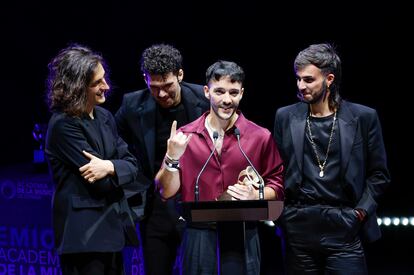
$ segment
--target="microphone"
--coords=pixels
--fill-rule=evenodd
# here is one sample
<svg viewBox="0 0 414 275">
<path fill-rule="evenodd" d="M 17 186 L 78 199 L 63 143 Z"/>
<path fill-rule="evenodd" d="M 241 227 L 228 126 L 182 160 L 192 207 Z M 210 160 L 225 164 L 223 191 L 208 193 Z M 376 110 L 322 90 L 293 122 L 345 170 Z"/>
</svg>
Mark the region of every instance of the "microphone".
<svg viewBox="0 0 414 275">
<path fill-rule="evenodd" d="M 204 164 L 197 177 L 195 184 L 195 188 L 194 192 L 195 198 L 195 202 L 198 202 L 199 200 L 199 180 L 201 175 L 205 169 L 209 161 L 213 155 L 216 150 L 216 146 L 215 145 L 218 138 L 218 133 L 219 132 L 215 131 L 213 133 L 213 140 L 214 148 L 210 154 L 208 158 Z"/>
<path fill-rule="evenodd" d="M 234 131 L 235 136 L 237 137 L 238 145 L 239 148 L 245 158 L 248 162 L 259 179 L 259 200 L 263 200 L 264 198 L 264 183 L 262 178 L 252 163 L 243 150 L 240 143 L 240 130 L 237 128 L 235 128 Z"/>
</svg>

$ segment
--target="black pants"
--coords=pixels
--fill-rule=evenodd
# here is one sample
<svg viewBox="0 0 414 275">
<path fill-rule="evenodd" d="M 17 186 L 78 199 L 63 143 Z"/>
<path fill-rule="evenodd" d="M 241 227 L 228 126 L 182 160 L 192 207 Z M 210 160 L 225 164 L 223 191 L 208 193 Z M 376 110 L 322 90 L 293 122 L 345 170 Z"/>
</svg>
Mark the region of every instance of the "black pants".
<svg viewBox="0 0 414 275">
<path fill-rule="evenodd" d="M 364 252 L 359 236 L 359 232 L 361 225 L 353 209 L 348 207 L 334 207 L 322 205 L 306 206 L 296 206 L 286 205 L 281 221 L 285 240 L 286 264 L 288 274 L 367 274 L 367 270 Z"/>
<path fill-rule="evenodd" d="M 181 226 L 184 227 L 184 221 L 179 221 L 179 216 L 175 209 L 175 200 L 162 201 L 159 196 L 154 196 L 153 200 L 150 202 L 152 206 L 146 219 L 140 223 L 143 245 L 144 262 L 146 275 L 169 275 L 173 274 L 174 266 L 179 245 L 181 241 Z"/>
<path fill-rule="evenodd" d="M 188 227 L 185 232 L 181 246 L 180 257 L 181 274 L 186 275 L 218 275 L 218 264 L 220 260 L 218 258 L 218 248 L 217 231 L 210 229 L 203 229 Z M 249 226 L 251 227 L 246 228 L 245 241 L 245 274 L 250 275 L 260 275 L 260 262 L 261 258 L 260 251 L 260 244 L 259 237 L 256 226 Z M 239 275 L 236 271 L 233 275 Z"/>
<path fill-rule="evenodd" d="M 94 252 L 92 253 L 82 253 L 66 254 L 60 255 L 60 264 L 63 275 L 124 275 L 124 270 L 122 254 L 121 252 L 110 252 L 102 253 Z"/>
</svg>

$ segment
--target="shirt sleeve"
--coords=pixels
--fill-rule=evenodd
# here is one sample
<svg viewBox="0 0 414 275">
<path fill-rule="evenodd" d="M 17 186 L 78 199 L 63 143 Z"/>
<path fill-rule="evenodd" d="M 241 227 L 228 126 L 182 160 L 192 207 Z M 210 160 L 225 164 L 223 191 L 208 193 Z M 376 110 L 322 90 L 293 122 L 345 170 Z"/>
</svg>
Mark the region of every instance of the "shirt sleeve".
<svg viewBox="0 0 414 275">
<path fill-rule="evenodd" d="M 262 171 L 261 173 L 266 187 L 269 187 L 275 190 L 278 200 L 284 200 L 284 189 L 283 185 L 284 179 L 284 169 L 282 160 L 275 142 L 272 136 L 269 134 L 266 138 L 261 149 L 261 163 Z"/>
</svg>

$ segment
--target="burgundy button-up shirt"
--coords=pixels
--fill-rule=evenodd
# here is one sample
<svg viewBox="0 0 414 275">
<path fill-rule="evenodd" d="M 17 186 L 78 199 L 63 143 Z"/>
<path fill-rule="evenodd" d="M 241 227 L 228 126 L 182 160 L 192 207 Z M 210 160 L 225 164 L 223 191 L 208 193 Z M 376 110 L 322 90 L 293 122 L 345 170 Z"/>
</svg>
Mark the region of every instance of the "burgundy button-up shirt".
<svg viewBox="0 0 414 275">
<path fill-rule="evenodd" d="M 238 111 L 239 116 L 233 127 L 227 130 L 225 134 L 220 156 L 217 151 L 209 161 L 199 180 L 199 201 L 211 201 L 216 199 L 226 190 L 228 186 L 237 183 L 240 171 L 244 170 L 249 164 L 238 147 L 237 138 L 234 133 L 234 129 L 238 128 L 240 132 L 240 139 L 241 147 L 262 177 L 266 186 L 275 189 L 278 199 L 283 199 L 283 167 L 281 158 L 278 150 L 270 131 L 246 119 L 240 111 Z M 187 147 L 185 152 L 180 159 L 180 173 L 181 185 L 180 189 L 183 201 L 194 201 L 194 191 L 196 179 L 208 157 L 214 148 L 213 143 L 205 126 L 205 119 L 208 114 L 208 111 L 199 118 L 193 122 L 182 127 L 178 130 L 184 133 L 193 135 Z"/>
</svg>

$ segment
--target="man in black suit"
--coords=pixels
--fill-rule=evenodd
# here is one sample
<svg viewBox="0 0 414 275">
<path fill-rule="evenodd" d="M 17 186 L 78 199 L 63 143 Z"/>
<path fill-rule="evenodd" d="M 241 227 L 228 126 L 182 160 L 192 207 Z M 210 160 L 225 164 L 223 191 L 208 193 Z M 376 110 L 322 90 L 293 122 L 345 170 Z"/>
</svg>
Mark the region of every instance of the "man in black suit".
<svg viewBox="0 0 414 275">
<path fill-rule="evenodd" d="M 124 274 L 122 250 L 126 243 L 138 245 L 138 240 L 135 230 L 134 216 L 128 204 L 131 191 L 140 189 L 137 179 L 139 173 L 135 157 L 128 150 L 128 146 L 118 135 L 114 118 L 110 112 L 96 105 L 105 103 L 105 95 L 109 89 L 105 73 L 105 64 L 103 58 L 86 47 L 78 45 L 71 45 L 60 52 L 49 64 L 48 93 L 49 107 L 53 113 L 48 126 L 45 151 L 56 187 L 53 198 L 53 226 L 55 237 L 55 245 L 60 258 L 62 274 L 80 275 L 85 274 Z"/>
<path fill-rule="evenodd" d="M 281 222 L 286 244 L 287 272 L 293 274 L 322 274 L 331 272 L 337 274 L 367 274 L 364 252 L 360 236 L 369 241 L 377 240 L 381 235 L 377 222 L 376 211 L 379 198 L 390 181 L 380 123 L 376 111 L 368 107 L 342 100 L 339 94 L 341 75 L 341 61 L 333 47 L 328 44 L 314 44 L 299 53 L 296 58 L 294 64 L 297 79 L 298 95 L 301 102 L 278 109 L 275 116 L 274 135 L 285 165 L 285 208 L 281 218 Z"/>
<path fill-rule="evenodd" d="M 158 192 L 154 193 L 154 187 L 153 180 L 161 165 L 165 156 L 167 140 L 169 138 L 171 125 L 174 120 L 181 126 L 193 121 L 209 108 L 209 103 L 204 95 L 203 86 L 183 82 L 184 73 L 182 65 L 182 57 L 179 51 L 170 45 L 156 44 L 144 50 L 141 61 L 141 70 L 148 88 L 125 94 L 121 106 L 115 116 L 120 134 L 129 145 L 130 149 L 134 153 L 143 169 L 144 174 L 151 183 L 147 196 L 147 200 L 144 218 L 140 224 L 143 242 L 146 275 L 168 275 L 172 274 L 178 246 L 180 242 L 180 231 L 184 224 L 180 219 L 175 208 L 175 203 L 174 199 L 163 202 L 159 196 Z"/>
</svg>

